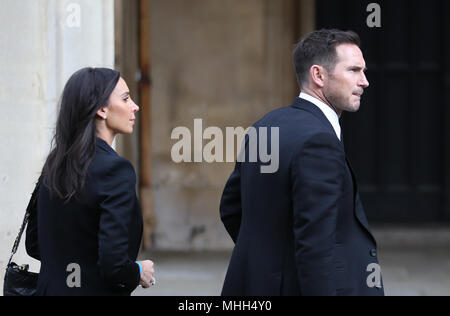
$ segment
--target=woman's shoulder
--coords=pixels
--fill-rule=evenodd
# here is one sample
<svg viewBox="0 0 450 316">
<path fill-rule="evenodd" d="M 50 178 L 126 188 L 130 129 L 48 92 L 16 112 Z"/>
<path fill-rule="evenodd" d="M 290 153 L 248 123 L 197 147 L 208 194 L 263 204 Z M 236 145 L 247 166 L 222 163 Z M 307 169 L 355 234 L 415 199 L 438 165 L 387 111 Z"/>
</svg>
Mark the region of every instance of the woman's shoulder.
<svg viewBox="0 0 450 316">
<path fill-rule="evenodd" d="M 134 168 L 130 161 L 120 156 L 116 152 L 115 154 L 102 152 L 102 151 L 97 149 L 91 164 L 89 168 L 89 174 L 95 178 L 100 179 L 110 180 L 115 179 L 124 181 L 129 180 L 135 182 L 136 180 L 136 176 Z"/>
<path fill-rule="evenodd" d="M 134 196 L 136 187 L 137 179 L 135 171 L 130 161 L 118 155 L 108 155 L 96 152 L 92 161 L 89 167 L 85 185 L 85 188 L 92 198 L 92 201 L 96 203 L 103 200 L 107 197 L 112 195 L 117 196 Z"/>
</svg>

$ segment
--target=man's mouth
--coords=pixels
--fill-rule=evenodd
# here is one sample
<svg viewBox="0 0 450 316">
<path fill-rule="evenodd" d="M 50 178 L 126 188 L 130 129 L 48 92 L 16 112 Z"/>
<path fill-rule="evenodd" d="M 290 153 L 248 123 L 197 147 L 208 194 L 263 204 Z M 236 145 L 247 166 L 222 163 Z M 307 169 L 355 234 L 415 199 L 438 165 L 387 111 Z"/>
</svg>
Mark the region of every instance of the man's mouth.
<svg viewBox="0 0 450 316">
<path fill-rule="evenodd" d="M 364 93 L 364 91 L 358 91 L 356 92 L 355 92 L 352 94 L 358 97 L 361 98 Z"/>
</svg>

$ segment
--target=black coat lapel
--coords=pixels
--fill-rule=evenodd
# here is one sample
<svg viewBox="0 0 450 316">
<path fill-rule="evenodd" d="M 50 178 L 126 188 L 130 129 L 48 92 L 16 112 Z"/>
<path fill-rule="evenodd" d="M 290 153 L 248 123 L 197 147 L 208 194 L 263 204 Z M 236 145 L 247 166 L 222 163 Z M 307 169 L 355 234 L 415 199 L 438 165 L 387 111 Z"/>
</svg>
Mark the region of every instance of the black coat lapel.
<svg viewBox="0 0 450 316">
<path fill-rule="evenodd" d="M 346 161 L 352 177 L 352 182 L 353 180 L 355 194 L 354 201 L 354 209 L 355 215 L 358 220 L 365 229 L 375 244 L 376 245 L 377 244 L 375 239 L 371 232 L 369 224 L 361 201 L 359 195 L 359 191 L 357 183 L 355 174 L 349 160 L 346 155 Z"/>
<path fill-rule="evenodd" d="M 292 107 L 310 112 L 320 120 L 328 130 L 334 134 L 336 134 L 336 133 L 332 125 L 320 108 L 314 104 L 306 100 L 299 98 L 297 98 L 292 106 Z"/>
<path fill-rule="evenodd" d="M 367 219 L 361 202 L 359 196 L 359 192 L 355 174 L 349 160 L 345 154 L 346 160 L 352 179 L 354 186 L 354 212 L 356 217 L 361 224 L 376 244 L 376 241 L 370 230 L 370 227 Z M 332 125 L 324 114 L 319 107 L 312 103 L 306 100 L 299 98 L 297 98 L 292 106 L 292 107 L 310 112 L 320 120 L 328 130 L 330 130 L 335 135 L 335 131 Z M 342 135 L 342 130 L 341 132 L 341 145 L 345 153 L 345 151 Z"/>
</svg>

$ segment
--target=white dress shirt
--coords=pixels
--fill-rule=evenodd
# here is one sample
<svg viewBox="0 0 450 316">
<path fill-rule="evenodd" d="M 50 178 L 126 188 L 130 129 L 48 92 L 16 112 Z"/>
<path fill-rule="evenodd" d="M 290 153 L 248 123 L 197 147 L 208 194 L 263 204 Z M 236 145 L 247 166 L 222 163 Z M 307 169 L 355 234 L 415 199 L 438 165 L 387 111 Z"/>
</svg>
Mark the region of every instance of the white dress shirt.
<svg viewBox="0 0 450 316">
<path fill-rule="evenodd" d="M 323 113 L 331 124 L 339 140 L 341 140 L 341 129 L 339 121 L 339 118 L 336 112 L 322 101 L 310 95 L 305 93 L 301 93 L 299 97 L 312 103 L 318 107 Z"/>
</svg>

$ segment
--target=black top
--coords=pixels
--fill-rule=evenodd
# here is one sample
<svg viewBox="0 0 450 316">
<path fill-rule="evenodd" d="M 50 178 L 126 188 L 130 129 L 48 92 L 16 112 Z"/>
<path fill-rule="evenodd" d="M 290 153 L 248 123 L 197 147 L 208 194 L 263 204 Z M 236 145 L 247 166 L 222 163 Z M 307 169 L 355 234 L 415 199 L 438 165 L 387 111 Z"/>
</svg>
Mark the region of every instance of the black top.
<svg viewBox="0 0 450 316">
<path fill-rule="evenodd" d="M 135 262 L 141 244 L 143 220 L 135 189 L 136 183 L 136 175 L 131 163 L 117 154 L 105 141 L 97 137 L 95 157 L 89 167 L 84 190 L 79 199 L 73 199 L 65 205 L 61 200 L 50 198 L 49 191 L 44 185 L 39 186 L 37 214 L 31 213 L 27 229 L 26 246 L 29 255 L 41 261 L 41 267 L 38 284 L 38 295 L 109 295 L 129 295 L 138 286 L 140 279 L 139 267 Z M 76 280 L 78 270 L 73 268 L 73 263 L 79 267 L 80 284 Z"/>
</svg>

